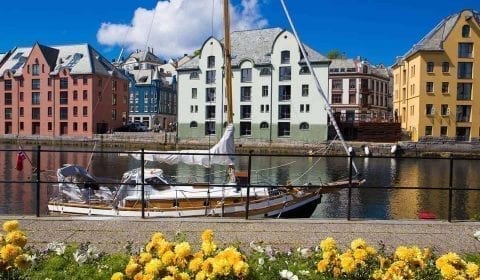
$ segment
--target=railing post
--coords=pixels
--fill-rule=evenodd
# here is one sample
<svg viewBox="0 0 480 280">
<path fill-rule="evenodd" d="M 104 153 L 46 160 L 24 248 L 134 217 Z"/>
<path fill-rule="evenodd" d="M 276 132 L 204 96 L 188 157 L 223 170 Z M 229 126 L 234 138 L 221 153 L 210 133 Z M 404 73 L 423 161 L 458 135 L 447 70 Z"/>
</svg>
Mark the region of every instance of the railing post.
<svg viewBox="0 0 480 280">
<path fill-rule="evenodd" d="M 251 172 L 252 156 L 253 152 L 254 151 L 250 150 L 248 160 L 248 164 L 247 183 L 247 191 L 246 204 L 245 215 L 245 219 L 247 219 L 248 221 L 249 215 L 249 209 L 250 195 L 251 177 Z"/>
<path fill-rule="evenodd" d="M 347 220 L 350 221 L 351 219 L 351 208 L 352 190 L 352 181 L 353 163 L 353 159 L 354 153 L 352 152 L 350 152 L 349 157 L 349 175 L 348 194 L 347 215 Z"/>
<path fill-rule="evenodd" d="M 449 172 L 449 191 L 448 210 L 448 222 L 451 222 L 452 218 L 452 209 L 453 191 L 453 158 L 451 155 L 449 161 L 450 163 Z"/>
<path fill-rule="evenodd" d="M 37 189 L 36 198 L 36 217 L 40 217 L 40 200 L 41 196 L 40 189 L 41 189 L 40 182 L 40 163 L 41 147 L 39 144 L 37 147 L 36 155 L 37 153 L 36 172 L 36 191 Z"/>
<path fill-rule="evenodd" d="M 145 179 L 144 175 L 145 167 L 144 152 L 144 148 L 142 148 L 141 151 L 141 206 L 142 204 L 141 211 L 141 216 L 143 220 L 145 217 L 145 186 L 144 179 Z"/>
</svg>

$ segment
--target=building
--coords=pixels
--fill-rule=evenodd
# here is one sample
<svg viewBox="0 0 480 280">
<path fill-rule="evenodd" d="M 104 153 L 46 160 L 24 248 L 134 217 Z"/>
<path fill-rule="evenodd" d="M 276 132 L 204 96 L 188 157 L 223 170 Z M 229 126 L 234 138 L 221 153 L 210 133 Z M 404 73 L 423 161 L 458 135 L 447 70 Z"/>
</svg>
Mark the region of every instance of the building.
<svg viewBox="0 0 480 280">
<path fill-rule="evenodd" d="M 480 14 L 472 10 L 465 10 L 449 16 L 443 20 L 411 49 L 406 54 L 399 58 L 393 67 L 394 77 L 394 112 L 399 117 L 402 127 L 411 137 L 412 141 L 418 141 L 424 138 L 439 137 L 466 141 L 479 137 L 480 129 L 480 96 L 476 93 L 480 87 L 480 71 L 473 71 L 480 68 Z"/>
<path fill-rule="evenodd" d="M 357 59 L 332 59 L 329 71 L 329 100 L 333 111 L 340 121 L 348 122 L 361 121 L 387 121 L 392 119 L 391 107 L 388 102 L 391 94 L 391 90 L 389 85 L 391 76 L 389 69 L 381 65 L 373 65 L 366 61 L 359 58 Z"/>
<path fill-rule="evenodd" d="M 319 142 L 327 139 L 327 114 L 324 109 L 325 103 L 317 91 L 315 82 L 308 68 L 295 38 L 291 32 L 277 28 L 232 32 L 231 37 L 233 105 L 235 132 L 235 137 L 253 140 L 279 141 L 283 140 L 292 141 Z M 223 77 L 224 51 L 222 42 L 212 37 L 205 41 L 200 50 L 200 54 L 178 68 L 179 103 L 183 108 L 178 113 L 178 136 L 180 140 L 195 138 L 213 139 L 221 137 L 227 120 L 227 103 L 225 93 L 225 82 Z M 314 50 L 305 45 L 306 51 L 323 90 L 328 93 L 328 68 L 330 61 Z"/>
<path fill-rule="evenodd" d="M 23 48 L 17 48 L 8 53 L 0 66 L 0 132 L 4 134 L 54 136 L 75 136 L 90 137 L 94 134 L 105 133 L 119 126 L 126 122 L 128 110 L 128 79 L 102 56 L 88 44 L 53 46 L 49 47 L 36 43 L 33 47 Z"/>
<path fill-rule="evenodd" d="M 151 129 L 161 128 L 160 129 L 171 127 L 176 122 L 177 102 L 177 87 L 175 66 L 173 61 L 167 62 L 163 61 L 154 54 L 152 49 L 148 48 L 147 50 L 143 51 L 138 50 L 132 53 L 124 62 L 120 63 L 120 67 L 129 73 L 131 78 L 130 87 L 129 122 L 141 122 Z"/>
</svg>

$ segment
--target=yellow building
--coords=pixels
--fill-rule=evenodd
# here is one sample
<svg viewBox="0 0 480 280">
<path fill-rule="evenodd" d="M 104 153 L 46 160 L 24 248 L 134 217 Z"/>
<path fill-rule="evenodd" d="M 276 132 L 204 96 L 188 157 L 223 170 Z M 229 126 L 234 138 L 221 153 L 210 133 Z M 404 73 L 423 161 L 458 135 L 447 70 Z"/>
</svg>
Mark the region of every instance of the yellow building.
<svg viewBox="0 0 480 280">
<path fill-rule="evenodd" d="M 394 112 L 401 124 L 402 128 L 410 134 L 413 141 L 418 141 L 426 137 L 439 137 L 467 141 L 478 138 L 480 133 L 480 13 L 472 10 L 465 10 L 459 13 L 454 14 L 444 19 L 431 31 L 403 56 L 399 58 L 393 67 L 394 82 L 393 89 L 393 100 Z"/>
</svg>

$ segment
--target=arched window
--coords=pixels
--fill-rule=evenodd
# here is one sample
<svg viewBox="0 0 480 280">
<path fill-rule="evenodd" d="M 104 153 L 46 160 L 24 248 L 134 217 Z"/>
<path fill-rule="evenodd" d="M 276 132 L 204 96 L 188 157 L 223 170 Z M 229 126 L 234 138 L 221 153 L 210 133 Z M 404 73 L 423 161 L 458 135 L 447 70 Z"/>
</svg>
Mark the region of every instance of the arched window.
<svg viewBox="0 0 480 280">
<path fill-rule="evenodd" d="M 300 130 L 308 130 L 309 128 L 309 124 L 307 122 L 304 122 L 300 123 L 300 127 L 299 125 Z"/>
<path fill-rule="evenodd" d="M 269 126 L 267 122 L 261 122 L 260 125 L 260 129 L 267 129 Z"/>
<path fill-rule="evenodd" d="M 192 121 L 190 124 L 190 128 L 197 128 L 198 126 L 197 122 L 196 121 Z"/>
<path fill-rule="evenodd" d="M 470 37 L 470 26 L 468 25 L 464 25 L 462 28 L 462 37 L 466 38 Z"/>
</svg>

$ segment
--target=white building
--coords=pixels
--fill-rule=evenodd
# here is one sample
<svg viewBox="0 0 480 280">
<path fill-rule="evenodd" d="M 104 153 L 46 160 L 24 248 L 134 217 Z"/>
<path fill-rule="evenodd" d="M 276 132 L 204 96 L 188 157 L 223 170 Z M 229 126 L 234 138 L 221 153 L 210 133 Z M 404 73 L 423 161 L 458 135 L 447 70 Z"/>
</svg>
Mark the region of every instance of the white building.
<svg viewBox="0 0 480 280">
<path fill-rule="evenodd" d="M 231 36 L 232 55 L 234 124 L 236 128 L 234 136 L 252 140 L 281 141 L 281 139 L 310 142 L 320 142 L 327 139 L 327 115 L 324 102 L 316 88 L 314 79 L 310 73 L 294 36 L 291 32 L 277 28 L 233 32 Z M 227 104 L 225 94 L 225 82 L 222 75 L 224 62 L 222 42 L 212 37 L 204 42 L 199 55 L 178 68 L 178 136 L 180 140 L 204 138 L 221 137 L 226 123 Z M 307 46 L 305 46 L 310 61 L 324 91 L 328 93 L 328 69 L 330 61 L 320 54 Z"/>
</svg>

